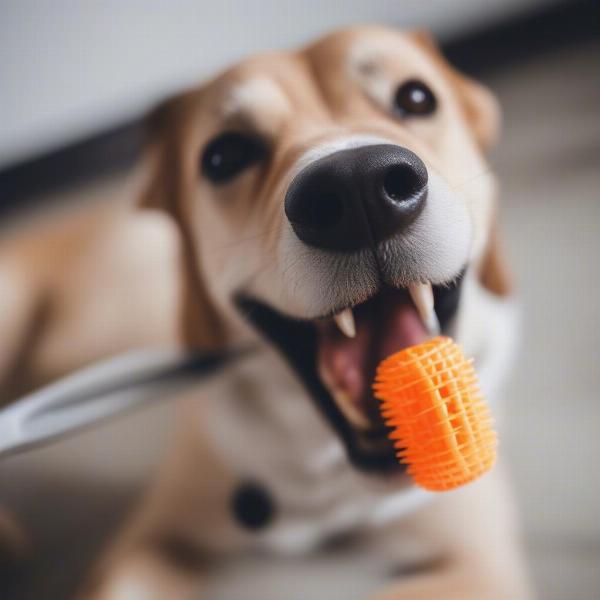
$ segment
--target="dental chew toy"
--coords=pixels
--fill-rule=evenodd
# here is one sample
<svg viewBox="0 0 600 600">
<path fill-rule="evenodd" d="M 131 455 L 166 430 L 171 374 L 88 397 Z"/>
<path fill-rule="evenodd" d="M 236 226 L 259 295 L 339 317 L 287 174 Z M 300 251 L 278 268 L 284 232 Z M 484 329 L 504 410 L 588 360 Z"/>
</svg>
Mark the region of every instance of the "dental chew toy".
<svg viewBox="0 0 600 600">
<path fill-rule="evenodd" d="M 449 338 L 440 336 L 418 345 L 406 348 L 383 360 L 378 367 L 374 384 L 375 395 L 381 402 L 381 413 L 387 426 L 392 429 L 391 435 L 400 462 L 408 465 L 407 471 L 418 485 L 430 491 L 445 491 L 467 484 L 491 469 L 495 461 L 497 440 L 489 410 L 484 402 L 472 361 L 465 358 L 459 346 Z"/>
</svg>

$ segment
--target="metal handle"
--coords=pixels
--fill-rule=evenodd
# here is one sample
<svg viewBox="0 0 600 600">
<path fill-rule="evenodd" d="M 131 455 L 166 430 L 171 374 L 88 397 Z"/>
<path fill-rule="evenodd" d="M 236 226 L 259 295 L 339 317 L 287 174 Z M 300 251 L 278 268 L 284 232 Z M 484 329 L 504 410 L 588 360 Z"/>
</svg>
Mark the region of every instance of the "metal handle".
<svg viewBox="0 0 600 600">
<path fill-rule="evenodd" d="M 52 440 L 166 396 L 175 392 L 196 380 L 204 378 L 219 370 L 239 354 L 203 354 L 172 350 L 157 349 L 127 353 L 83 369 L 24 397 L 0 412 L 0 457 L 16 453 Z"/>
</svg>

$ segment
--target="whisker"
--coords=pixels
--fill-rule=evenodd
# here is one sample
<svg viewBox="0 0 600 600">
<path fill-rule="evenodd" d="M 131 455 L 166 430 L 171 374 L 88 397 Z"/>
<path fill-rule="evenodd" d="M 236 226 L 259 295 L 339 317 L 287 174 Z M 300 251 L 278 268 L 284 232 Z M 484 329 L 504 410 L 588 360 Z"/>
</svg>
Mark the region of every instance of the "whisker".
<svg viewBox="0 0 600 600">
<path fill-rule="evenodd" d="M 284 266 L 284 270 L 282 271 L 282 275 L 283 277 L 287 274 L 289 270 L 296 266 L 301 260 L 303 260 L 308 252 L 299 252 L 290 263 Z"/>
<path fill-rule="evenodd" d="M 493 173 L 493 169 L 488 168 L 465 180 L 457 184 L 450 186 L 450 188 L 454 190 L 459 189 L 464 186 L 482 177 Z"/>
</svg>

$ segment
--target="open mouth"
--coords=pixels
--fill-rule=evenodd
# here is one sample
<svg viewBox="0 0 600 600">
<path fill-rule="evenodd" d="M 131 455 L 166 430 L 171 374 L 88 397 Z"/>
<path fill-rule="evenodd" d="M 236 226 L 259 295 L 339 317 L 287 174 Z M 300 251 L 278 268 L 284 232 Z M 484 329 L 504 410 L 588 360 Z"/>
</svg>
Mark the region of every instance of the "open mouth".
<svg viewBox="0 0 600 600">
<path fill-rule="evenodd" d="M 406 347 L 420 343 L 441 331 L 447 331 L 457 311 L 463 273 L 453 283 L 441 286 L 420 285 L 400 289 L 384 286 L 368 300 L 358 305 L 344 309 L 333 316 L 326 316 L 310 321 L 302 321 L 288 317 L 259 301 L 242 293 L 236 297 L 236 305 L 245 317 L 282 352 L 302 380 L 310 395 L 343 441 L 351 462 L 360 470 L 386 472 L 402 469 L 380 414 L 377 400 L 373 397 L 371 386 L 378 363 L 384 358 Z"/>
</svg>

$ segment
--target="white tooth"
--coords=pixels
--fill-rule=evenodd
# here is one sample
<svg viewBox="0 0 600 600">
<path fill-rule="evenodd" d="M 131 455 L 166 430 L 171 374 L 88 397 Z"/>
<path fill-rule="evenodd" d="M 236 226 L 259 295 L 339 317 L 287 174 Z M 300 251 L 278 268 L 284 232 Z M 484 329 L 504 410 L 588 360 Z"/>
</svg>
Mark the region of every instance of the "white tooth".
<svg viewBox="0 0 600 600">
<path fill-rule="evenodd" d="M 339 328 L 346 336 L 350 338 L 354 338 L 356 334 L 355 319 L 354 321 L 353 313 L 351 308 L 347 308 L 342 311 L 334 316 L 333 318 L 335 322 Z"/>
<path fill-rule="evenodd" d="M 434 299 L 432 287 L 430 283 L 416 283 L 409 286 L 409 292 L 423 322 L 431 335 L 437 335 L 440 331 L 440 326 L 434 308 Z"/>
</svg>

